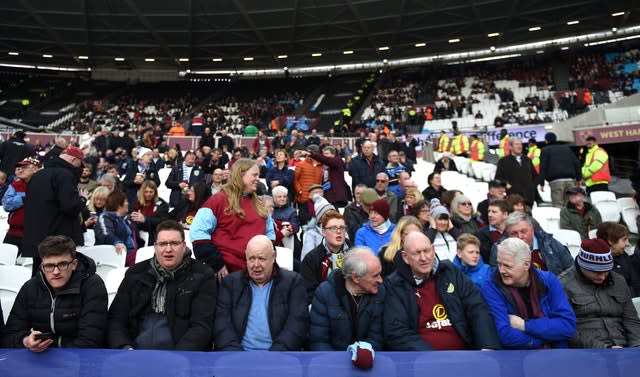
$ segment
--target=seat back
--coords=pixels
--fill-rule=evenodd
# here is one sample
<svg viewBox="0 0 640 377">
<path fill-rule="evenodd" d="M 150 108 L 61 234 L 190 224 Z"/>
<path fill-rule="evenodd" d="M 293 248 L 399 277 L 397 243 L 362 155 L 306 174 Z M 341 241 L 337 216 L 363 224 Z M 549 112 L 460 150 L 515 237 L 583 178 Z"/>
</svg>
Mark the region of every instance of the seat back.
<svg viewBox="0 0 640 377">
<path fill-rule="evenodd" d="M 600 213 L 603 221 L 619 222 L 621 214 L 616 201 L 600 201 L 595 204 L 595 208 L 596 207 Z"/>
<path fill-rule="evenodd" d="M 533 207 L 532 210 L 532 215 L 535 220 L 539 223 L 543 230 L 549 233 L 554 233 L 559 229 L 560 213 L 560 208 L 552 207 Z"/>
<path fill-rule="evenodd" d="M 126 251 L 118 255 L 115 247 L 111 245 L 95 245 L 95 246 L 80 248 L 77 250 L 85 255 L 93 259 L 96 264 L 96 273 L 104 280 L 105 280 L 110 270 L 125 267 L 126 255 Z"/>
<path fill-rule="evenodd" d="M 293 251 L 290 249 L 282 247 L 276 247 L 276 261 L 279 267 L 293 271 Z"/>
<path fill-rule="evenodd" d="M 21 266 L 13 265 L 2 265 L 0 268 L 0 297 L 15 297 L 24 283 L 31 278 L 32 270 Z"/>
<path fill-rule="evenodd" d="M 152 246 L 148 246 L 137 249 L 135 261 L 135 263 L 138 263 L 152 258 L 155 252 L 155 248 Z"/>
<path fill-rule="evenodd" d="M 614 193 L 613 192 L 605 191 L 595 191 L 590 193 L 590 199 L 592 204 L 595 205 L 600 202 L 605 201 L 611 201 L 616 202 L 616 197 Z"/>
<path fill-rule="evenodd" d="M 553 233 L 553 237 L 561 243 L 568 248 L 573 258 L 577 256 L 579 252 L 582 240 L 580 235 L 577 231 L 573 230 L 563 229 L 558 229 Z"/>
<path fill-rule="evenodd" d="M 12 244 L 4 243 L 0 243 L 0 265 L 15 265 L 18 253 L 18 247 Z"/>
<path fill-rule="evenodd" d="M 105 284 L 108 295 L 108 305 L 110 306 L 114 299 L 118 289 L 123 279 L 128 268 L 123 266 L 122 268 L 118 268 L 110 270 L 106 275 Z"/>
</svg>

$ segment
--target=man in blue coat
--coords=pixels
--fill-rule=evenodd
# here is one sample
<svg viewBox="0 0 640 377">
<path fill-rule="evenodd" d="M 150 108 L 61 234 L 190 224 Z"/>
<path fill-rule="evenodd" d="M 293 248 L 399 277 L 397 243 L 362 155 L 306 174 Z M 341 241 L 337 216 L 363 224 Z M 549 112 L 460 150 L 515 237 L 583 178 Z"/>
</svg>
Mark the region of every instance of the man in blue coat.
<svg viewBox="0 0 640 377">
<path fill-rule="evenodd" d="M 372 345 L 373 350 L 382 350 L 383 343 L 382 326 L 382 316 L 384 305 L 385 290 L 382 283 L 380 258 L 375 257 L 370 249 L 363 247 L 356 247 L 349 250 L 344 258 L 341 270 L 337 270 L 324 282 L 316 289 L 311 308 L 310 347 L 312 351 L 344 351 L 351 344 L 357 341 L 365 341 Z"/>
<path fill-rule="evenodd" d="M 362 154 L 350 160 L 348 167 L 348 171 L 352 179 L 352 190 L 354 190 L 358 184 L 365 184 L 367 187 L 374 188 L 375 184 L 376 175 L 381 172 L 385 172 L 385 166 L 383 161 L 377 156 L 373 154 L 373 144 L 369 141 L 365 141 L 362 145 Z"/>
<path fill-rule="evenodd" d="M 392 351 L 452 350 L 475 349 L 499 349 L 500 343 L 489 310 L 476 286 L 458 269 L 448 260 L 439 260 L 431 243 L 423 232 L 411 232 L 405 237 L 404 250 L 396 254 L 395 263 L 398 269 L 385 280 L 384 336 L 386 349 Z"/>
<path fill-rule="evenodd" d="M 576 317 L 559 280 L 552 273 L 539 270 L 532 266 L 531 253 L 527 244 L 518 238 L 508 238 L 499 244 L 497 255 L 498 270 L 488 278 L 482 288 L 482 293 L 491 311 L 503 347 L 515 349 L 566 348 L 569 340 L 576 332 Z"/>
</svg>

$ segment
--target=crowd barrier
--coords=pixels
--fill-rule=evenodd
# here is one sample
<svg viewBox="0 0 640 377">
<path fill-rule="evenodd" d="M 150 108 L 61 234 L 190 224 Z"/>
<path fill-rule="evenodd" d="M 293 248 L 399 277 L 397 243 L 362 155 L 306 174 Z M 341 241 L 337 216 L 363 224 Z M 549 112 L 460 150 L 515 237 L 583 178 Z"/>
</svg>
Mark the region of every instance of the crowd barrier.
<svg viewBox="0 0 640 377">
<path fill-rule="evenodd" d="M 494 351 L 377 352 L 373 368 L 367 371 L 356 369 L 352 364 L 348 352 L 185 352 L 170 351 L 71 349 L 51 349 L 41 354 L 33 353 L 25 349 L 0 349 L 0 377 L 49 377 L 85 377 L 90 376 L 113 377 L 137 377 L 141 376 L 166 377 L 192 376 L 197 377 L 248 377 L 253 376 L 304 377 L 330 377 L 353 376 L 384 377 L 440 376 L 453 377 L 548 377 L 554 376 L 605 377 L 637 376 L 640 369 L 640 349 L 570 350 Z"/>
</svg>

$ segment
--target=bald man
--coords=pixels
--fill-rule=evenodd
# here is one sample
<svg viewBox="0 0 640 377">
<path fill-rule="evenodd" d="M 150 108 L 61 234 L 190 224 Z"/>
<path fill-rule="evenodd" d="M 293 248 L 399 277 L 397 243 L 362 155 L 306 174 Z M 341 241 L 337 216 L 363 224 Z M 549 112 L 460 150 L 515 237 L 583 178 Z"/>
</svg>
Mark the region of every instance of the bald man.
<svg viewBox="0 0 640 377">
<path fill-rule="evenodd" d="M 216 320 L 214 328 L 215 338 L 214 350 L 225 351 L 251 351 L 258 350 L 281 351 L 300 351 L 307 340 L 309 321 L 306 292 L 303 279 L 298 273 L 278 268 L 276 261 L 276 252 L 270 240 L 265 235 L 255 235 L 248 243 L 245 251 L 247 265 L 246 269 L 235 272 L 225 277 L 220 288 L 216 311 Z"/>
<path fill-rule="evenodd" d="M 407 235 L 403 244 L 404 250 L 397 254 L 395 260 L 397 270 L 385 280 L 386 295 L 384 313 L 384 329 L 386 350 L 394 351 L 449 350 L 478 349 L 500 349 L 500 342 L 489 310 L 476 286 L 457 268 L 449 261 L 439 260 L 431 243 L 423 232 L 412 232 Z"/>
</svg>

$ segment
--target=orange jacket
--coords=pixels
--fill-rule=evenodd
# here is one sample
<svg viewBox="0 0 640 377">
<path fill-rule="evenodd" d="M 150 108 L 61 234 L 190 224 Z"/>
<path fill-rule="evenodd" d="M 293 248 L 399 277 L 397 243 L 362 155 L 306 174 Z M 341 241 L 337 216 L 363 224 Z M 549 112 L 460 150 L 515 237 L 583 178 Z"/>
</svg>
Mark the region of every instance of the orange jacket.
<svg viewBox="0 0 640 377">
<path fill-rule="evenodd" d="M 186 132 L 184 128 L 180 123 L 177 123 L 173 126 L 172 126 L 168 133 L 169 136 L 186 136 Z"/>
<path fill-rule="evenodd" d="M 294 186 L 297 203 L 303 203 L 309 199 L 308 188 L 314 184 L 322 184 L 323 172 L 323 165 L 317 162 L 312 162 L 311 158 L 307 157 L 303 162 L 299 163 L 296 167 L 294 175 Z"/>
</svg>

